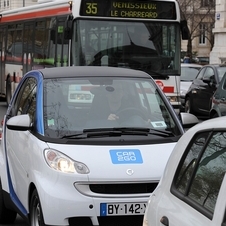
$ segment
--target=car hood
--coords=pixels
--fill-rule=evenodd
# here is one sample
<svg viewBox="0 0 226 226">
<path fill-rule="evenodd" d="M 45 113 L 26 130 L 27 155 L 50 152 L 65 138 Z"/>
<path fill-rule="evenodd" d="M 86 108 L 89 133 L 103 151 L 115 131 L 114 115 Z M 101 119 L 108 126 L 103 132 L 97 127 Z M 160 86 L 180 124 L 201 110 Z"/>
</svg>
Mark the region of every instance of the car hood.
<svg viewBox="0 0 226 226">
<path fill-rule="evenodd" d="M 154 180 L 159 181 L 163 173 L 165 166 L 172 151 L 176 143 L 158 144 L 152 145 L 116 146 L 100 146 L 78 145 L 63 145 L 48 143 L 49 147 L 59 151 L 63 153 L 72 159 L 76 161 L 84 163 L 88 167 L 90 171 L 89 175 L 84 175 L 84 180 L 86 180 L 85 177 L 87 177 L 87 181 L 129 181 L 133 180 L 137 181 Z"/>
</svg>

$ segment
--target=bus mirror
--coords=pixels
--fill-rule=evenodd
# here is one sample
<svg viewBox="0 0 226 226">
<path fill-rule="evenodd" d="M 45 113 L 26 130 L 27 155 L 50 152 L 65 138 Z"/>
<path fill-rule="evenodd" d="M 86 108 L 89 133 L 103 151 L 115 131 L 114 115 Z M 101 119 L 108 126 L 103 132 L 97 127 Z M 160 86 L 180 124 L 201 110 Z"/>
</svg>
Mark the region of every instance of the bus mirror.
<svg viewBox="0 0 226 226">
<path fill-rule="evenodd" d="M 66 21 L 66 24 L 64 32 L 64 39 L 67 40 L 71 39 L 72 35 L 72 23 L 73 21 L 71 17 L 68 17 Z"/>
<path fill-rule="evenodd" d="M 190 32 L 188 26 L 187 27 L 187 22 L 188 21 L 184 20 L 182 21 L 181 22 L 181 28 L 182 40 L 188 40 L 190 36 Z"/>
<path fill-rule="evenodd" d="M 72 35 L 71 29 L 72 28 L 66 27 L 64 31 L 64 39 L 67 40 L 71 39 Z"/>
<path fill-rule="evenodd" d="M 55 32 L 56 32 L 53 28 L 50 33 L 50 40 L 54 42 L 52 43 L 55 43 Z"/>
</svg>

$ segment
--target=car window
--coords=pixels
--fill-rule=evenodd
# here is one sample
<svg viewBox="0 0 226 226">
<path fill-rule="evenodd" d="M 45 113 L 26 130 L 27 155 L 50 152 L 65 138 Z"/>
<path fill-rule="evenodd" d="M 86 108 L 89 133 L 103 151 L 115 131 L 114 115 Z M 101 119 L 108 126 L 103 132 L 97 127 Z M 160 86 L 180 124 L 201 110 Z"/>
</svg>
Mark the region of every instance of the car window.
<svg viewBox="0 0 226 226">
<path fill-rule="evenodd" d="M 223 180 L 226 170 L 226 132 L 204 132 L 196 135 L 189 145 L 184 157 L 182 159 L 182 163 L 179 165 L 175 179 L 175 186 L 176 190 L 183 195 L 183 199 L 191 205 L 198 204 L 202 208 L 206 209 L 211 213 L 213 213 L 217 199 L 221 184 Z"/>
<path fill-rule="evenodd" d="M 214 78 L 214 70 L 212 68 L 208 67 L 207 67 L 203 77 L 203 79 L 207 79 Z"/>
<path fill-rule="evenodd" d="M 18 97 L 15 104 L 17 107 L 16 112 L 15 110 L 15 115 L 28 114 L 33 122 L 35 113 L 36 105 L 36 90 L 37 84 L 36 79 L 32 78 L 28 78 L 24 83 L 23 86 L 18 94 Z"/>
<path fill-rule="evenodd" d="M 226 79 L 224 79 L 223 86 L 222 85 L 223 90 L 226 90 Z"/>
<path fill-rule="evenodd" d="M 206 69 L 207 68 L 202 68 L 199 72 L 196 79 L 197 79 L 201 80 L 203 77 L 204 73 Z"/>
<path fill-rule="evenodd" d="M 226 75 L 226 67 L 219 67 L 217 68 L 219 80 L 220 82 L 223 77 L 225 73 Z"/>
<path fill-rule="evenodd" d="M 196 67 L 182 67 L 181 70 L 181 81 L 190 81 L 194 80 L 198 73 L 200 68 Z"/>
</svg>

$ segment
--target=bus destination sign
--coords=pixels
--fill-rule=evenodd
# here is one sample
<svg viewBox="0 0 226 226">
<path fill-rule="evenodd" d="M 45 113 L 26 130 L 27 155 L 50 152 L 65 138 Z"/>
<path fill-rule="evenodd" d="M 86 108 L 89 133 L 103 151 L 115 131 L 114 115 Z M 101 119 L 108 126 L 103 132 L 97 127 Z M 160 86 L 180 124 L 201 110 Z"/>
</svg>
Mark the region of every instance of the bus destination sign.
<svg viewBox="0 0 226 226">
<path fill-rule="evenodd" d="M 120 1 L 116 0 L 82 0 L 80 11 L 80 16 L 89 16 L 108 17 L 129 18 L 152 19 L 167 19 L 176 20 L 176 8 L 175 3 L 168 1 L 134 1 L 130 0 L 130 1 L 125 0 Z"/>
</svg>

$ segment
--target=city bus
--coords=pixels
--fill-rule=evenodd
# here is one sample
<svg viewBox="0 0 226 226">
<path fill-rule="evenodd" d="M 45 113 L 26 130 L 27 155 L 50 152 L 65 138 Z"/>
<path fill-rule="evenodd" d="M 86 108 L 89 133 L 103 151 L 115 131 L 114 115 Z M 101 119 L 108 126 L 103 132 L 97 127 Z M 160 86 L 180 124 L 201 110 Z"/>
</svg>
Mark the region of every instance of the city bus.
<svg viewBox="0 0 226 226">
<path fill-rule="evenodd" d="M 154 78 L 156 82 L 162 89 L 177 112 L 179 112 L 180 104 L 181 41 L 189 38 L 189 32 L 186 21 L 181 13 L 177 0 L 80 0 L 67 1 L 59 0 L 55 0 L 49 1 L 41 0 L 37 5 L 18 9 L 1 12 L 0 19 L 0 73 L 1 77 L 0 90 L 1 96 L 5 98 L 8 105 L 14 91 L 22 77 L 27 71 L 37 68 L 72 66 L 83 66 L 87 65 L 94 66 L 108 66 L 130 68 L 144 71 Z M 80 93 L 88 91 L 79 90 Z M 77 95 L 80 99 L 82 95 Z"/>
</svg>

